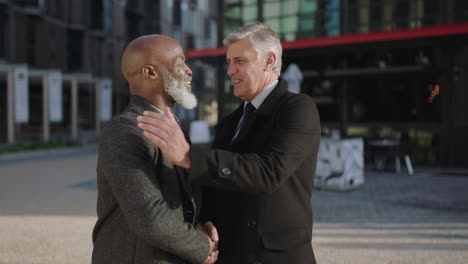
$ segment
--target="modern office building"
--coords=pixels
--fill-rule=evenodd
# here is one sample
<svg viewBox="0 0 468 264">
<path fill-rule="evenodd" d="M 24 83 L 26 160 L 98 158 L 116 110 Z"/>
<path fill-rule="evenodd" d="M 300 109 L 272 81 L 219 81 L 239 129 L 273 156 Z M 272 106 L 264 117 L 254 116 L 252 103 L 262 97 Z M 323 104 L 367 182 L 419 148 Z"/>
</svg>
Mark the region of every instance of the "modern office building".
<svg viewBox="0 0 468 264">
<path fill-rule="evenodd" d="M 69 140 L 86 140 L 95 138 L 102 123 L 109 119 L 113 114 L 121 111 L 128 104 L 129 94 L 128 87 L 120 72 L 120 59 L 122 51 L 128 42 L 141 35 L 159 33 L 174 37 L 186 48 L 216 47 L 218 42 L 216 8 L 217 1 L 210 0 L 11 0 L 0 0 L 0 144 L 30 141 Z M 210 96 L 200 96 L 200 106 L 213 104 Z M 198 113 L 177 110 L 183 118 L 194 118 Z M 195 68 L 207 67 L 203 65 Z"/>
<path fill-rule="evenodd" d="M 324 134 L 337 129 L 342 137 L 363 136 L 366 140 L 382 138 L 393 138 L 407 143 L 414 164 L 447 167 L 468 167 L 468 156 L 463 153 L 468 147 L 468 117 L 468 48 L 468 1 L 462 0 L 241 0 L 224 0 L 223 5 L 224 19 L 218 23 L 224 36 L 234 29 L 243 24 L 261 21 L 271 26 L 283 40 L 283 72 L 293 63 L 298 66 L 304 77 L 301 86 L 301 92 L 311 95 L 318 105 Z M 218 71 L 215 82 L 218 86 L 219 114 L 224 115 L 237 106 L 239 101 L 232 96 L 232 85 L 226 80 L 225 67 L 225 49 L 219 44 L 217 48 L 193 49 L 188 52 L 190 60 L 216 67 Z"/>
</svg>

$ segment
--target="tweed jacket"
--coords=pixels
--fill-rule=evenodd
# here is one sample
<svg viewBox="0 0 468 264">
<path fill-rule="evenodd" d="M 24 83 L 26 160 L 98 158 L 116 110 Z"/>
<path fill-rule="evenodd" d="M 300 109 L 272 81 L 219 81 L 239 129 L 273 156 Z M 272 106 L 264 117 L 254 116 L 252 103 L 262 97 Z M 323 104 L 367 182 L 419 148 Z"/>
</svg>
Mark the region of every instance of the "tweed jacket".
<svg viewBox="0 0 468 264">
<path fill-rule="evenodd" d="M 203 197 L 202 217 L 213 221 L 217 227 L 220 236 L 219 253 L 219 264 L 249 263 L 280 264 L 290 263 L 299 264 L 307 264 L 316 263 L 311 245 L 312 233 L 312 219 L 311 196 L 320 136 L 320 124 L 318 112 L 312 99 L 307 95 L 289 93 L 285 82 L 281 81 L 254 113 L 246 128 L 240 131 L 237 137 L 232 141 L 233 136 L 243 111 L 243 105 L 221 121 L 217 127 L 212 149 L 195 146 L 191 148 L 191 164 L 189 181 L 208 184 Z"/>
<path fill-rule="evenodd" d="M 152 264 L 187 263 L 203 263 L 208 256 L 209 246 L 207 236 L 194 227 L 198 217 L 200 194 L 196 189 L 185 181 L 182 169 L 175 166 L 166 159 L 154 144 L 144 137 L 141 130 L 137 126 L 136 117 L 146 111 L 157 111 L 150 103 L 139 97 L 133 96 L 127 108 L 121 114 L 116 116 L 103 130 L 100 139 L 97 172 L 98 195 L 97 202 L 97 211 L 98 219 L 93 231 L 92 237 L 94 246 L 92 257 L 92 264 L 115 264 L 119 263 Z"/>
</svg>

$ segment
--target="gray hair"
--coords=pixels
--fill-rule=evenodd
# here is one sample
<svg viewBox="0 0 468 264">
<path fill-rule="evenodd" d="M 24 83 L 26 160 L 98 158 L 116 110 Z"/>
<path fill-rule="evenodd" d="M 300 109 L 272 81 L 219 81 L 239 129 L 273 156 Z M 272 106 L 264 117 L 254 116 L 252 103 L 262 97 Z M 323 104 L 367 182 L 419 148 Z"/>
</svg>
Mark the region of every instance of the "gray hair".
<svg viewBox="0 0 468 264">
<path fill-rule="evenodd" d="M 275 32 L 272 31 L 270 27 L 262 23 L 257 23 L 255 24 L 251 24 L 245 25 L 237 29 L 231 33 L 223 40 L 223 44 L 227 46 L 241 39 L 248 38 L 253 45 L 256 51 L 259 56 L 263 56 L 269 52 L 273 52 L 276 56 L 276 62 L 273 67 L 273 71 L 279 75 L 281 72 L 282 58 L 282 47 L 279 39 Z"/>
</svg>

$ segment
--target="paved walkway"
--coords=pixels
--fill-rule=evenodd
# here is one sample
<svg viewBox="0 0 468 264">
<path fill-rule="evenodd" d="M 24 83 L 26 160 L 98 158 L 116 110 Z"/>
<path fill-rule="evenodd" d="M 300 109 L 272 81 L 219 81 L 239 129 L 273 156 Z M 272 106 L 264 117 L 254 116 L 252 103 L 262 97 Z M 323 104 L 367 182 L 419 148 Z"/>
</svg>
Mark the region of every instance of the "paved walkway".
<svg viewBox="0 0 468 264">
<path fill-rule="evenodd" d="M 410 264 L 425 263 L 449 263 L 468 264 L 468 175 L 464 176 L 433 175 L 429 172 L 416 174 L 412 176 L 404 174 L 382 173 L 367 171 L 366 176 L 366 182 L 360 189 L 349 192 L 342 193 L 314 190 L 313 199 L 314 216 L 315 220 L 313 238 L 313 243 L 318 263 L 354 263 L 358 264 L 377 263 L 406 263 Z"/>
<path fill-rule="evenodd" d="M 319 190 L 314 190 L 313 201 L 315 222 L 314 227 L 313 244 L 319 264 L 336 263 L 364 264 L 371 263 L 447 263 L 468 264 L 468 176 L 435 175 L 428 172 L 420 173 L 412 176 L 366 171 L 366 183 L 357 190 L 342 193 Z M 96 154 L 88 149 L 72 155 L 44 154 L 40 159 L 26 158 L 0 163 L 0 263 L 16 264 L 33 263 L 66 263 L 77 264 L 90 263 L 91 245 L 91 231 L 96 219 L 95 214 L 96 191 L 95 180 Z"/>
<path fill-rule="evenodd" d="M 95 215 L 96 193 L 95 180 L 96 156 L 95 152 L 91 154 L 87 151 L 79 150 L 77 154 L 44 152 L 40 158 L 32 160 L 29 155 L 19 157 L 16 161 L 0 164 L 0 264 L 62 264 L 66 263 L 75 264 L 81 264 L 90 263 L 90 256 L 92 248 L 91 231 L 96 219 Z"/>
</svg>

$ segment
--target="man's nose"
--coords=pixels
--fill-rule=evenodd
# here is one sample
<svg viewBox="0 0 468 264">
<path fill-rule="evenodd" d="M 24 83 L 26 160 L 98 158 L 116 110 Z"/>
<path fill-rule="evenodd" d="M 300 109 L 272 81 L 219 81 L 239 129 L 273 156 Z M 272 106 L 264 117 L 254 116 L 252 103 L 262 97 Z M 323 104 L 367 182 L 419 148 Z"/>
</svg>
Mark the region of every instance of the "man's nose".
<svg viewBox="0 0 468 264">
<path fill-rule="evenodd" d="M 229 64 L 228 67 L 227 71 L 227 75 L 230 76 L 236 73 L 237 71 L 236 67 L 232 64 Z"/>
<path fill-rule="evenodd" d="M 189 66 L 186 66 L 186 73 L 187 75 L 192 76 L 192 71 Z"/>
</svg>

